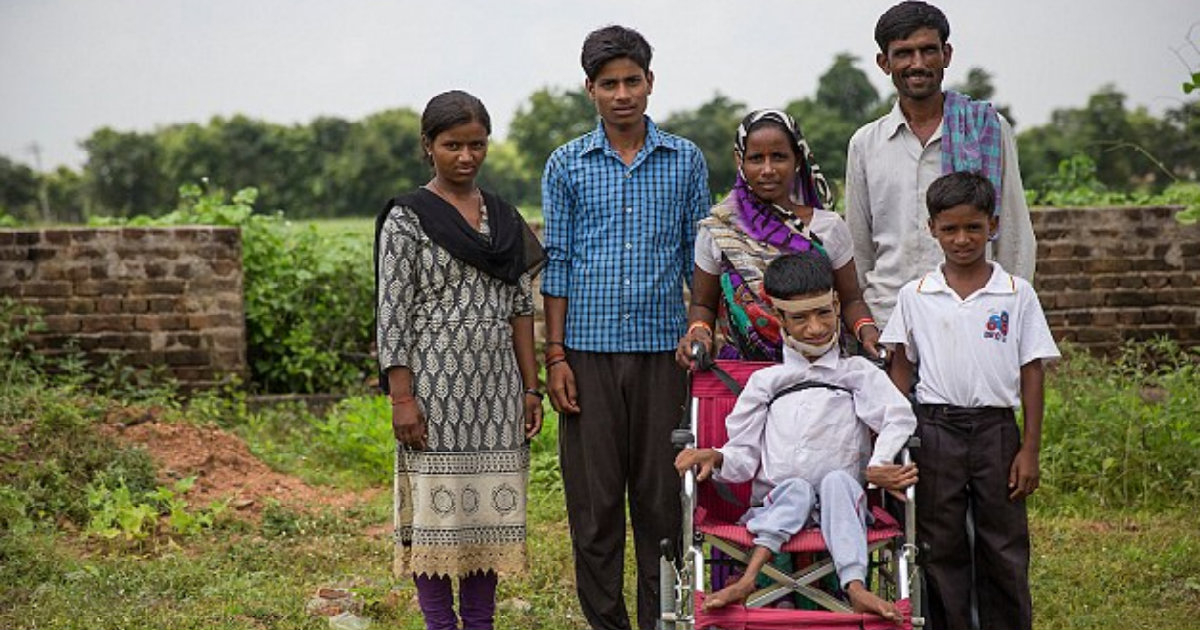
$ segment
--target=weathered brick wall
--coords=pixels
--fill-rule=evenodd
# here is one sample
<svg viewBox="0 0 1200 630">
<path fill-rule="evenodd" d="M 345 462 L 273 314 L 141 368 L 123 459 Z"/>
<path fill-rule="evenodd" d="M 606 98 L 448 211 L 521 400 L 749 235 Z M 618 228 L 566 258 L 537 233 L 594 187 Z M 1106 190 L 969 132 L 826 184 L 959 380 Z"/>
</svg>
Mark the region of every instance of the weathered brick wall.
<svg viewBox="0 0 1200 630">
<path fill-rule="evenodd" d="M 1097 350 L 1112 350 L 1125 339 L 1146 339 L 1159 335 L 1166 335 L 1188 346 L 1200 345 L 1200 225 L 1184 226 L 1173 219 L 1178 207 L 1118 207 L 1098 209 L 1042 208 L 1031 213 L 1038 244 L 1035 285 L 1055 337 Z"/>
<path fill-rule="evenodd" d="M 107 355 L 119 353 L 134 366 L 162 365 L 188 388 L 210 385 L 228 373 L 246 373 L 246 338 L 244 318 L 241 239 L 239 229 L 206 227 L 126 228 L 88 229 L 0 230 L 0 295 L 9 295 L 41 309 L 47 329 L 33 339 L 45 355 L 66 353 L 71 340 L 97 365 L 103 365 Z"/>
</svg>

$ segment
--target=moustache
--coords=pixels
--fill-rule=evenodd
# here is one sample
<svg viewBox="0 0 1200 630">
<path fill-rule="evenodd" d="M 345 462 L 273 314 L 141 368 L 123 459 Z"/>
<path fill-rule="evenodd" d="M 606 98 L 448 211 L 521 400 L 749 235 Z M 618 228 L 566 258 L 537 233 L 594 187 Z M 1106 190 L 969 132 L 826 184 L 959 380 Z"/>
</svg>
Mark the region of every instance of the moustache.
<svg viewBox="0 0 1200 630">
<path fill-rule="evenodd" d="M 929 71 L 925 70 L 910 70 L 902 74 L 903 78 L 917 77 L 918 76 L 928 78 L 933 78 L 933 73 Z"/>
</svg>

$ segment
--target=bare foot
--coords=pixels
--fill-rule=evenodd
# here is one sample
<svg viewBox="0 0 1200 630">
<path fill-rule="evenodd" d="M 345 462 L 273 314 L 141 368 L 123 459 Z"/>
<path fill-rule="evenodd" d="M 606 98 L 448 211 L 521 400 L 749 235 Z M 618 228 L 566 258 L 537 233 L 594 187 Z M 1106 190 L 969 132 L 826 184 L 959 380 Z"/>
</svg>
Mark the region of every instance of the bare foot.
<svg viewBox="0 0 1200 630">
<path fill-rule="evenodd" d="M 755 589 L 755 583 L 753 577 L 750 580 L 742 579 L 705 598 L 703 606 L 704 610 L 713 610 L 744 601 Z"/>
<path fill-rule="evenodd" d="M 851 602 L 852 607 L 855 612 L 866 613 L 872 613 L 897 623 L 903 623 L 903 617 L 893 602 L 886 601 L 865 588 L 862 582 L 855 580 L 848 585 L 846 590 Z"/>
</svg>

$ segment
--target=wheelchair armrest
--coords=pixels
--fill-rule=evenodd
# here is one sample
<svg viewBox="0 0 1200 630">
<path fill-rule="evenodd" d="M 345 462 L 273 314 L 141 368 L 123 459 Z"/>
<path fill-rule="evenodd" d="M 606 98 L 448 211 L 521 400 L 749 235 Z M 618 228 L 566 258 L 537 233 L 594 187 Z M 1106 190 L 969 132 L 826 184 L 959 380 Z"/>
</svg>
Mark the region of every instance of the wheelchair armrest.
<svg viewBox="0 0 1200 630">
<path fill-rule="evenodd" d="M 691 430 L 687 429 L 674 429 L 671 434 L 671 442 L 675 448 L 680 449 L 687 448 L 695 443 L 695 437 Z"/>
</svg>

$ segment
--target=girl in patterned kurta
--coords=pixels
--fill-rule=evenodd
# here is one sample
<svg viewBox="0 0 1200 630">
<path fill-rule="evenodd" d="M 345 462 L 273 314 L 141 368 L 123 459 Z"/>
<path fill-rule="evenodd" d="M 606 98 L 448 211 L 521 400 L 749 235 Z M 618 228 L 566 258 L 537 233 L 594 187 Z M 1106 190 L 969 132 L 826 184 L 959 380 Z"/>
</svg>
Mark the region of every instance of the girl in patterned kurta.
<svg viewBox="0 0 1200 630">
<path fill-rule="evenodd" d="M 460 612 L 464 628 L 492 628 L 497 574 L 525 570 L 525 512 L 530 440 L 540 430 L 542 409 L 533 342 L 531 278 L 541 264 L 542 253 L 535 237 L 513 207 L 475 186 L 475 176 L 486 155 L 490 121 L 481 101 L 457 90 L 431 99 L 422 117 L 423 146 L 434 167 L 434 177 L 425 187 L 393 199 L 377 221 L 376 237 L 378 345 L 383 387 L 391 395 L 393 429 L 398 442 L 395 463 L 395 573 L 413 576 L 428 630 L 457 629 L 451 578 L 460 578 Z"/>
</svg>

